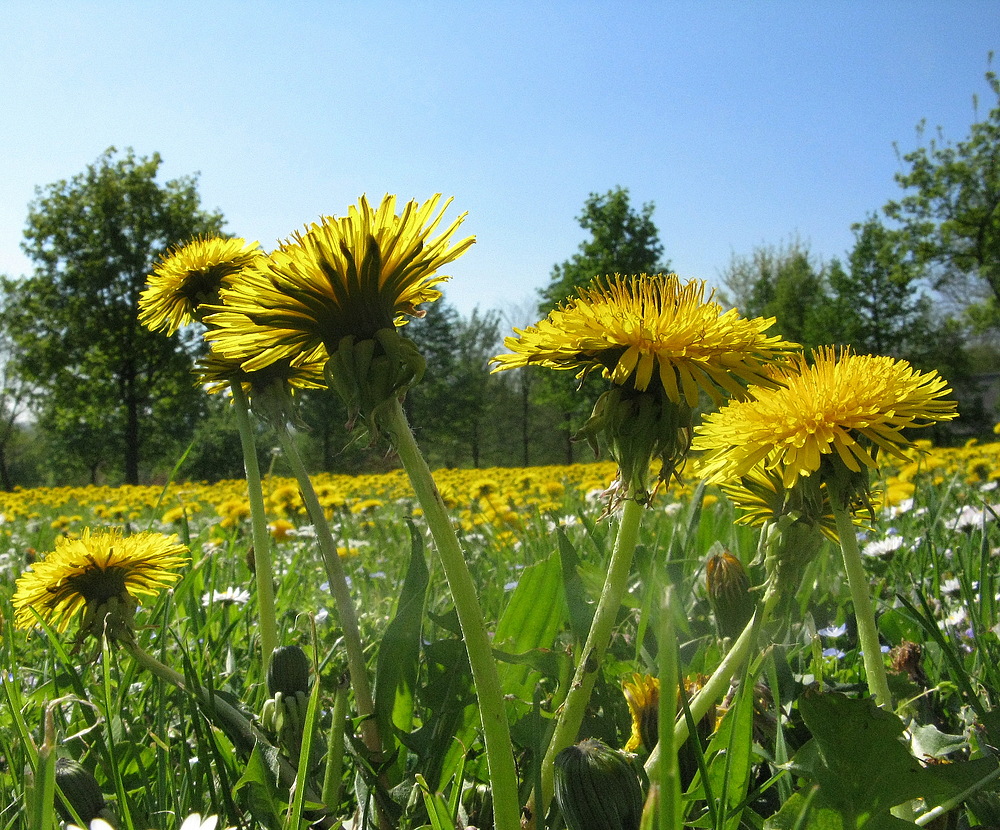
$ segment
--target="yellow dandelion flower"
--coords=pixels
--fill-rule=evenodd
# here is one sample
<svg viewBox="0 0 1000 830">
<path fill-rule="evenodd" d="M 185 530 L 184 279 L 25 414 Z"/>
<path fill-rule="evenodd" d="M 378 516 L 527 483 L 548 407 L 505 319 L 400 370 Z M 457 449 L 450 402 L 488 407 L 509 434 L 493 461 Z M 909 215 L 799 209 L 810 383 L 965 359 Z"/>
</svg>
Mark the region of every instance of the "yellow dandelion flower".
<svg viewBox="0 0 1000 830">
<path fill-rule="evenodd" d="M 322 362 L 313 359 L 294 366 L 286 359 L 277 361 L 258 370 L 248 371 L 243 368 L 239 360 L 227 358 L 213 351 L 198 361 L 196 371 L 199 381 L 209 393 L 223 392 L 236 383 L 240 383 L 251 402 L 262 393 L 277 386 L 293 390 L 325 388 Z"/>
<path fill-rule="evenodd" d="M 13 601 L 16 628 L 29 629 L 37 622 L 36 614 L 56 631 L 64 632 L 71 620 L 81 609 L 85 612 L 80 627 L 80 635 L 106 633 L 117 638 L 131 639 L 133 616 L 140 596 L 153 596 L 180 578 L 174 570 L 188 562 L 187 548 L 175 537 L 149 531 L 125 537 L 116 529 L 92 532 L 85 528 L 81 539 L 56 539 L 55 550 L 36 563 L 18 579 Z"/>
<path fill-rule="evenodd" d="M 774 318 L 743 319 L 735 309 L 725 311 L 710 296 L 705 300 L 705 283 L 697 279 L 682 283 L 676 274 L 600 277 L 576 297 L 551 312 L 546 319 L 504 340 L 511 353 L 493 357 L 497 371 L 531 365 L 578 371 L 578 377 L 597 370 L 615 384 L 643 392 L 657 383 L 671 402 L 696 406 L 700 388 L 720 403 L 720 389 L 739 399 L 747 396 L 743 384 L 774 384 L 764 370 L 765 364 L 797 350 L 797 345 L 764 333 L 775 323 Z"/>
<path fill-rule="evenodd" d="M 139 300 L 139 321 L 152 331 L 162 330 L 169 336 L 182 326 L 200 318 L 199 306 L 218 302 L 220 288 L 231 283 L 235 276 L 262 255 L 257 242 L 249 243 L 240 238 L 228 239 L 209 237 L 197 239 L 168 253 L 155 267 Z"/>
<path fill-rule="evenodd" d="M 880 356 L 860 355 L 825 347 L 815 354 L 815 362 L 810 366 L 801 355 L 786 366 L 774 366 L 772 372 L 779 388 L 754 390 L 756 399 L 732 402 L 706 418 L 696 431 L 693 449 L 705 451 L 701 472 L 713 482 L 743 476 L 764 460 L 771 469 L 781 469 L 783 485 L 791 488 L 799 478 L 819 471 L 823 459 L 837 459 L 854 474 L 875 466 L 879 448 L 907 461 L 903 448 L 911 446 L 901 431 L 906 428 L 924 426 L 956 417 L 955 402 L 941 399 L 952 391 L 936 372 L 918 372 L 905 361 Z"/>
<path fill-rule="evenodd" d="M 658 743 L 659 702 L 660 684 L 657 677 L 634 673 L 623 681 L 622 690 L 630 713 L 632 725 L 631 734 L 623 750 L 634 753 L 642 747 L 648 754 Z"/>
<path fill-rule="evenodd" d="M 451 238 L 465 217 L 463 213 L 441 233 L 432 239 L 450 202 L 438 194 L 422 204 L 408 201 L 400 216 L 396 212 L 396 197 L 387 195 L 375 210 L 363 196 L 344 218 L 325 217 L 292 238 L 222 291 L 223 304 L 205 320 L 213 329 L 206 335 L 224 357 L 240 360 L 248 372 L 282 359 L 297 363 L 335 353 L 345 337 L 371 341 L 379 331 L 403 324 L 405 315 L 422 316 L 418 307 L 441 296 L 434 286 L 448 278 L 435 272 L 464 253 L 475 242 L 472 236 L 451 244 Z"/>
</svg>

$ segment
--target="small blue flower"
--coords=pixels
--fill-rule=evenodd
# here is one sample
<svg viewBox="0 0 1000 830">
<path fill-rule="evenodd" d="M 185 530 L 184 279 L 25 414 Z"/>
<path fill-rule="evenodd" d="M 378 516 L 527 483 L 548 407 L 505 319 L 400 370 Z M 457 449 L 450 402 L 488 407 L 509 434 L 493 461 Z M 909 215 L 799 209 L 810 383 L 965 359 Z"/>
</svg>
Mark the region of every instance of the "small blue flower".
<svg viewBox="0 0 1000 830">
<path fill-rule="evenodd" d="M 839 659 L 845 657 L 845 652 L 839 649 L 830 647 L 832 648 L 827 648 L 822 651 L 822 656 L 829 658 Z"/>
<path fill-rule="evenodd" d="M 824 628 L 818 629 L 817 633 L 821 636 L 825 637 L 838 638 L 844 635 L 848 629 L 846 623 L 838 626 L 829 626 Z"/>
</svg>

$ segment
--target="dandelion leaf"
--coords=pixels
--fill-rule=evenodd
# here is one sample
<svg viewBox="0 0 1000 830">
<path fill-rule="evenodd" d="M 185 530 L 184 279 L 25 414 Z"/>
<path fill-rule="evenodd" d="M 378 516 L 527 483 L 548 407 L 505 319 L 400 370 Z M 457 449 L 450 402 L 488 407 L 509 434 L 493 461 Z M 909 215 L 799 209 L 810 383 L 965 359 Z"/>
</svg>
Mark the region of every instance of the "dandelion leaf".
<svg viewBox="0 0 1000 830">
<path fill-rule="evenodd" d="M 765 824 L 766 830 L 789 830 L 797 825 L 806 828 L 846 828 L 850 830 L 888 830 L 912 825 L 894 817 L 889 813 L 893 807 L 915 798 L 923 798 L 928 805 L 936 805 L 970 787 L 996 766 L 988 759 L 961 763 L 924 767 L 907 749 L 902 740 L 905 725 L 897 716 L 877 707 L 872 699 L 855 700 L 840 694 L 808 693 L 800 700 L 799 710 L 814 739 L 799 750 L 790 766 L 793 772 L 810 781 L 817 789 L 808 795 L 798 794 Z"/>
<path fill-rule="evenodd" d="M 376 717 L 383 735 L 391 734 L 393 727 L 407 733 L 412 729 L 415 693 L 420 663 L 421 630 L 424 606 L 429 577 L 421 535 L 410 523 L 411 556 L 394 617 L 387 627 L 380 641 L 376 673 L 375 702 Z"/>
</svg>

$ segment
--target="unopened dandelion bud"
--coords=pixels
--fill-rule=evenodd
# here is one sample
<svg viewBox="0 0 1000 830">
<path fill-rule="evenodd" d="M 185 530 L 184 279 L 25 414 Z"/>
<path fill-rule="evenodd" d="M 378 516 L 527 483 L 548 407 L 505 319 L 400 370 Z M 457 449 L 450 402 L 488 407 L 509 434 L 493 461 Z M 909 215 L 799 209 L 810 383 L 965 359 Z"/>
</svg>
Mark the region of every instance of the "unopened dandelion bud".
<svg viewBox="0 0 1000 830">
<path fill-rule="evenodd" d="M 56 782 L 66 799 L 82 820 L 88 825 L 95 818 L 102 817 L 106 806 L 104 795 L 93 774 L 73 759 L 59 758 L 56 762 Z M 56 803 L 67 822 L 73 818 L 63 808 L 61 802 Z"/>
<path fill-rule="evenodd" d="M 756 602 L 750 590 L 750 580 L 740 560 L 727 551 L 709 557 L 706 568 L 706 580 L 708 597 L 716 620 L 720 636 L 732 639 L 737 638 L 753 615 Z"/>
<path fill-rule="evenodd" d="M 555 758 L 555 797 L 569 830 L 638 830 L 643 807 L 643 791 L 637 772 L 625 756 L 596 739 L 588 739 L 561 751 Z"/>
<path fill-rule="evenodd" d="M 293 645 L 277 647 L 272 654 L 267 673 L 267 682 L 269 694 L 273 697 L 279 692 L 287 696 L 293 696 L 300 691 L 308 695 L 310 688 L 309 676 L 310 662 L 304 651 L 300 647 Z"/>
</svg>

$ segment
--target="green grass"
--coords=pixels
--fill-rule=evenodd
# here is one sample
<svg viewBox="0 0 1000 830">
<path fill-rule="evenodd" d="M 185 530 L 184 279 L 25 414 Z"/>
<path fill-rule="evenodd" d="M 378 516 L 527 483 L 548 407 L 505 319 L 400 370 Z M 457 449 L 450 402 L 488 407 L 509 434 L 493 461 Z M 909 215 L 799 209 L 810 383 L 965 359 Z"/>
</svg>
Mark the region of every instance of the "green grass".
<svg viewBox="0 0 1000 830">
<path fill-rule="evenodd" d="M 447 587 L 433 551 L 414 543 L 407 521 L 413 501 L 380 496 L 384 503 L 360 514 L 341 510 L 333 521 L 337 541 L 357 552 L 343 559 L 359 614 L 369 667 L 375 677 L 377 705 L 393 740 L 387 757 L 367 760 L 348 706 L 347 742 L 328 744 L 334 701 L 347 669 L 335 613 L 314 539 L 306 532 L 274 545 L 279 643 L 301 645 L 318 670 L 316 705 L 307 715 L 316 726 L 312 756 L 286 759 L 311 787 L 289 816 L 289 790 L 272 782 L 265 745 L 248 757 L 215 716 L 190 694 L 150 674 L 122 648 L 35 631 L 15 631 L 9 598 L 31 550 L 51 550 L 57 517 L 78 514 L 70 529 L 107 524 L 87 502 L 36 508 L 3 524 L 0 660 L 0 803 L 0 830 L 27 826 L 44 772 L 45 712 L 51 709 L 55 754 L 77 760 L 93 773 L 121 828 L 174 830 L 189 813 L 218 814 L 221 826 L 303 827 L 323 788 L 330 747 L 340 767 L 338 803 L 327 805 L 334 819 L 377 821 L 373 792 L 383 792 L 382 823 L 409 828 L 446 825 L 449 816 L 485 829 L 492 824 L 473 687 Z M 980 527 L 956 526 L 961 508 L 982 509 L 1000 496 L 958 473 L 937 482 L 929 475 L 915 479 L 914 507 L 893 516 L 883 513 L 862 543 L 900 537 L 893 551 L 865 557 L 884 643 L 915 643 L 921 654 L 889 674 L 898 717 L 869 709 L 840 551 L 829 542 L 808 566 L 778 625 L 774 646 L 757 648 L 725 712 L 694 731 L 699 740 L 682 749 L 683 813 L 690 826 L 733 829 L 737 827 L 888 826 L 889 808 L 922 795 L 917 812 L 945 802 L 991 773 L 1000 739 L 1000 644 L 998 622 L 1000 523 L 987 507 Z M 501 491 L 493 498 L 513 504 L 516 524 L 483 502 L 455 507 L 456 523 L 489 625 L 504 636 L 496 642 L 524 801 L 529 797 L 548 736 L 601 586 L 617 523 L 573 486 L 540 509 Z M 620 683 L 633 673 L 656 673 L 661 587 L 672 584 L 677 607 L 675 625 L 681 675 L 690 681 L 715 670 L 723 652 L 704 585 L 706 557 L 721 545 L 745 563 L 755 584 L 762 582 L 755 529 L 735 524 L 734 509 L 716 495 L 703 507 L 686 492 L 678 512 L 657 501 L 643 519 L 629 590 L 581 732 L 621 748 L 632 728 Z M 188 686 L 211 690 L 256 722 L 268 695 L 259 659 L 253 578 L 248 566 L 249 526 L 221 528 L 214 512 L 204 510 L 162 530 L 180 533 L 190 546 L 193 561 L 175 587 L 137 612 L 138 641 L 146 651 L 187 678 Z M 948 827 L 1000 824 L 1000 794 L 991 783 L 947 812 Z M 868 724 L 873 732 L 864 755 L 915 748 L 880 769 L 849 755 L 847 742 Z M 203 602 L 204 595 L 233 588 L 250 591 L 249 602 Z M 921 783 L 912 793 L 899 783 L 910 760 Z M 132 528 L 161 527 L 155 514 L 143 513 Z M 429 568 L 425 577 L 410 567 L 418 558 Z M 415 535 L 426 536 L 416 515 Z"/>
</svg>

